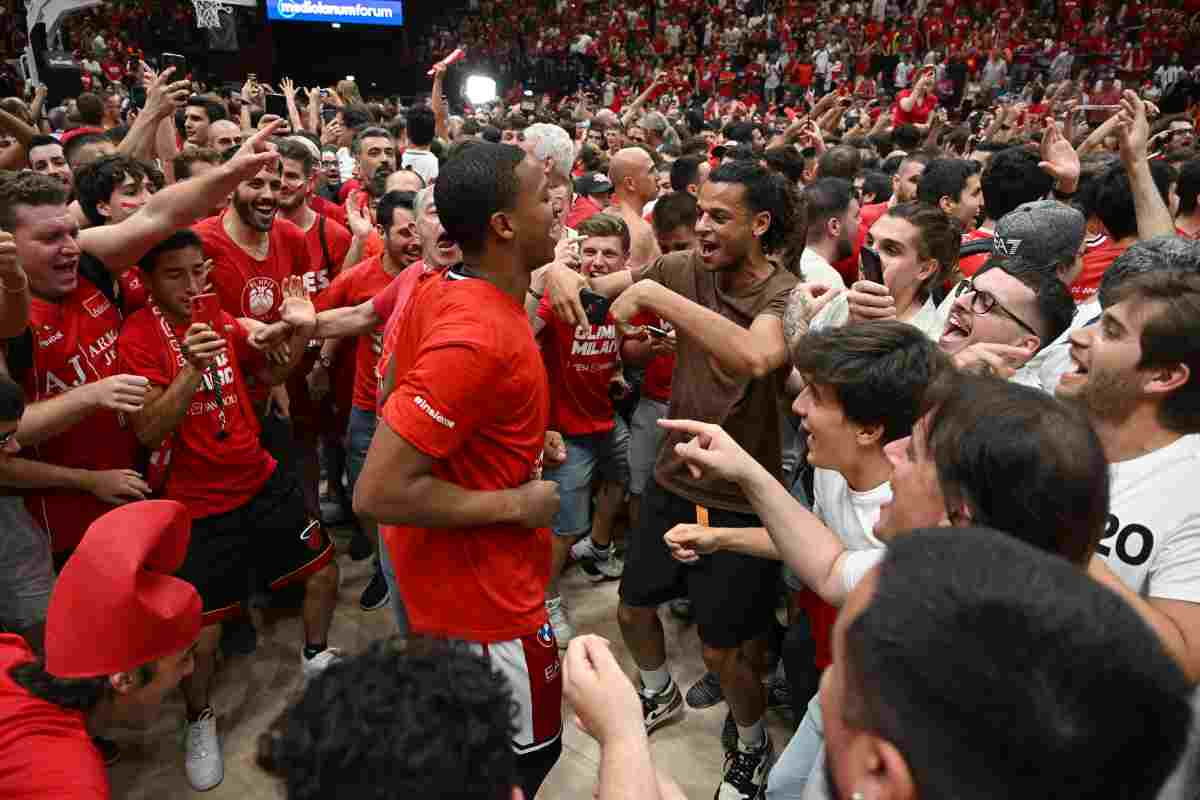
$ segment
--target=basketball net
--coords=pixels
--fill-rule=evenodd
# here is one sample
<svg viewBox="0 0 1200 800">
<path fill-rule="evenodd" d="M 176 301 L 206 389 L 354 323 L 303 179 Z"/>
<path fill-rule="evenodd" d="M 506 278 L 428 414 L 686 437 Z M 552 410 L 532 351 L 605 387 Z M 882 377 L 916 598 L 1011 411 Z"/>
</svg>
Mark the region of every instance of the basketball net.
<svg viewBox="0 0 1200 800">
<path fill-rule="evenodd" d="M 219 0 L 193 0 L 195 8 L 196 22 L 198 28 L 217 29 L 221 27 L 219 15 L 222 11 L 229 12 L 230 8 Z"/>
</svg>

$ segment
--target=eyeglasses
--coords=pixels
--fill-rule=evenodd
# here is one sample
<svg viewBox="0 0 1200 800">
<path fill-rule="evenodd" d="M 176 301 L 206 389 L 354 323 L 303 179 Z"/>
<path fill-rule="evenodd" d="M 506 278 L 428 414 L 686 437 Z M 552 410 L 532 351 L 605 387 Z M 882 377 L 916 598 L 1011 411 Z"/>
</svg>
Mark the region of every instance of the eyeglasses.
<svg viewBox="0 0 1200 800">
<path fill-rule="evenodd" d="M 968 279 L 963 282 L 963 292 L 972 294 L 971 303 L 971 310 L 978 315 L 985 315 L 996 310 L 1013 321 L 1026 331 L 1040 339 L 1041 335 L 1033 328 L 999 302 L 995 295 L 988 291 L 979 289 L 975 285 L 973 279 Z"/>
</svg>

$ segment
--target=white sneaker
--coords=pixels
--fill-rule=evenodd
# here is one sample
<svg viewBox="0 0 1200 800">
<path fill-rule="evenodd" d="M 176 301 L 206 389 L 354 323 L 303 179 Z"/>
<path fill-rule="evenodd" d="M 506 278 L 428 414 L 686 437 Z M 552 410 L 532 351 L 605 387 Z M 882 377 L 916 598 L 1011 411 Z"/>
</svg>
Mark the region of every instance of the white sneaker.
<svg viewBox="0 0 1200 800">
<path fill-rule="evenodd" d="M 212 708 L 208 707 L 202 713 L 197 721 L 188 724 L 185 733 L 185 770 L 191 787 L 196 791 L 208 791 L 223 781 L 223 762 L 216 727 L 216 719 Z"/>
<path fill-rule="evenodd" d="M 584 535 L 576 542 L 572 546 L 570 550 L 570 558 L 575 561 L 582 561 L 594 559 L 598 558 L 598 552 L 594 547 L 590 535 Z"/>
<path fill-rule="evenodd" d="M 566 648 L 575 634 L 573 627 L 570 623 L 566 607 L 561 596 L 544 602 L 549 616 L 550 623 L 554 631 L 555 636 L 559 648 Z"/>
<path fill-rule="evenodd" d="M 310 680 L 324 671 L 330 666 L 344 658 L 340 649 L 328 647 L 310 659 L 305 657 L 302 646 L 301 655 L 302 673 L 305 681 Z"/>
</svg>

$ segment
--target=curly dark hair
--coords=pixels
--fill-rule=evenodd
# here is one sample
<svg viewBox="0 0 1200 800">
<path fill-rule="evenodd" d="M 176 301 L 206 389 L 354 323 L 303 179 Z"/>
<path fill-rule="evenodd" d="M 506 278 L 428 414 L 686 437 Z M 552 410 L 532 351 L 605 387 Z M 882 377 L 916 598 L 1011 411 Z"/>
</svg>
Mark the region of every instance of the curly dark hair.
<svg viewBox="0 0 1200 800">
<path fill-rule="evenodd" d="M 301 698 L 259 739 L 258 765 L 285 781 L 288 800 L 330 800 L 347 797 L 363 800 L 402 798 L 474 800 L 502 800 L 517 783 L 516 758 L 511 742 L 515 729 L 515 705 L 507 682 L 485 658 L 472 652 L 464 644 L 424 639 L 392 638 L 374 642 L 366 652 L 336 664 L 309 683 Z"/>
<path fill-rule="evenodd" d="M 745 189 L 744 199 L 752 213 L 769 212 L 771 219 L 769 227 L 761 239 L 762 249 L 767 254 L 782 252 L 794 248 L 798 229 L 803 227 L 798 188 L 782 176 L 767 169 L 752 161 L 733 161 L 722 165 L 712 171 L 708 179 L 709 183 L 740 183 Z"/>
</svg>

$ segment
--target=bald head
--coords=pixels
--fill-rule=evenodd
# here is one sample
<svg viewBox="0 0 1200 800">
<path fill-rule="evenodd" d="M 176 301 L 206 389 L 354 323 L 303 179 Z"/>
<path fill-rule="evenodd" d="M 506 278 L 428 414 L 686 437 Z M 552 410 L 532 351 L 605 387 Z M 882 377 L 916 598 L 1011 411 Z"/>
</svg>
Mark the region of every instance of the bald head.
<svg viewBox="0 0 1200 800">
<path fill-rule="evenodd" d="M 220 120 L 210 124 L 208 129 L 209 139 L 208 146 L 220 152 L 224 152 L 232 147 L 240 146 L 243 140 L 240 125 L 230 120 Z"/>
<path fill-rule="evenodd" d="M 620 150 L 610 158 L 609 176 L 616 193 L 635 197 L 643 202 L 647 202 L 657 196 L 657 182 L 655 178 L 653 161 L 649 154 L 641 148 L 632 147 Z"/>
</svg>

